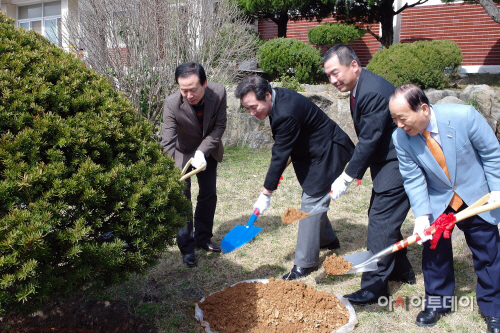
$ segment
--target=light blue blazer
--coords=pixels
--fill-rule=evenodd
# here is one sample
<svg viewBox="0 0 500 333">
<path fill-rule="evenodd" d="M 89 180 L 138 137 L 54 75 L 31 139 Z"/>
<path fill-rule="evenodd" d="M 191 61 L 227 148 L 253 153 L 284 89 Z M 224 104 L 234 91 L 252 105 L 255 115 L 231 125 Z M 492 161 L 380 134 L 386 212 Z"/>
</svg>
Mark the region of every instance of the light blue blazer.
<svg viewBox="0 0 500 333">
<path fill-rule="evenodd" d="M 500 145 L 495 135 L 483 116 L 471 106 L 454 104 L 432 105 L 436 118 L 442 146 L 451 180 L 450 181 L 426 146 L 425 142 L 420 135 L 410 136 L 399 128 L 393 132 L 393 141 L 397 152 L 399 163 L 399 168 L 404 180 L 404 186 L 410 200 L 411 206 L 415 217 L 430 214 L 430 221 L 434 221 L 447 207 L 455 191 L 461 197 L 466 204 L 470 205 L 491 191 L 500 191 Z M 487 222 L 496 225 L 500 222 L 500 208 L 479 215 Z"/>
</svg>

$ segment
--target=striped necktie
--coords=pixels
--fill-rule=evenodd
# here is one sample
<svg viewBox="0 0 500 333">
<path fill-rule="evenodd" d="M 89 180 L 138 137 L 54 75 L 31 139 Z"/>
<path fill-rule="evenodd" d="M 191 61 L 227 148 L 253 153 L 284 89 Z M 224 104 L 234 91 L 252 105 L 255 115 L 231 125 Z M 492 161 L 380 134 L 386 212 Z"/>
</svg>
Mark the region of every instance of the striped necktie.
<svg viewBox="0 0 500 333">
<path fill-rule="evenodd" d="M 426 144 L 431 153 L 434 157 L 443 170 L 447 177 L 450 178 L 444 154 L 440 146 L 431 135 L 430 131 L 425 130 L 422 134 L 426 139 Z M 457 193 L 455 193 L 450 202 L 449 206 L 453 208 L 456 212 L 462 205 L 463 201 Z"/>
</svg>

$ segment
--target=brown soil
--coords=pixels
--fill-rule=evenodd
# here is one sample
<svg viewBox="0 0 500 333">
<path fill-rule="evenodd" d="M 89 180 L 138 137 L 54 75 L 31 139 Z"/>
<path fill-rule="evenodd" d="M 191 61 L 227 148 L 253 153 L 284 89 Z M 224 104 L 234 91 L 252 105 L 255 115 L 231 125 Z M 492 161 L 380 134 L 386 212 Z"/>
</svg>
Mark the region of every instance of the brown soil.
<svg viewBox="0 0 500 333">
<path fill-rule="evenodd" d="M 349 262 L 341 256 L 337 256 L 335 253 L 327 257 L 323 263 L 323 268 L 324 266 L 325 272 L 329 275 L 339 275 L 344 274 L 350 271 L 351 269 L 352 263 Z"/>
<path fill-rule="evenodd" d="M 298 210 L 294 208 L 286 208 L 286 209 L 282 217 L 282 222 L 285 224 L 289 224 L 300 219 L 307 217 L 309 214 L 300 210 Z"/>
<path fill-rule="evenodd" d="M 34 333 L 51 333 L 55 332 L 62 333 L 112 333 L 117 332 L 144 333 L 157 332 L 157 330 L 150 327 L 142 320 L 134 317 L 127 306 L 124 303 L 115 301 L 111 302 L 103 301 L 87 301 L 81 297 L 72 297 L 63 302 L 57 301 L 49 302 L 44 308 L 33 315 L 26 317 L 21 317 L 12 313 L 0 319 L 0 332 L 5 333 L 19 333 L 23 332 Z"/>
<path fill-rule="evenodd" d="M 349 322 L 349 313 L 346 307 L 334 294 L 316 289 L 302 282 L 278 280 L 271 278 L 267 284 L 258 282 L 240 283 L 208 296 L 199 306 L 203 312 L 203 320 L 208 322 L 212 331 L 223 332 L 244 332 L 261 333 L 280 332 L 284 333 L 305 332 L 328 333 L 338 329 Z"/>
</svg>

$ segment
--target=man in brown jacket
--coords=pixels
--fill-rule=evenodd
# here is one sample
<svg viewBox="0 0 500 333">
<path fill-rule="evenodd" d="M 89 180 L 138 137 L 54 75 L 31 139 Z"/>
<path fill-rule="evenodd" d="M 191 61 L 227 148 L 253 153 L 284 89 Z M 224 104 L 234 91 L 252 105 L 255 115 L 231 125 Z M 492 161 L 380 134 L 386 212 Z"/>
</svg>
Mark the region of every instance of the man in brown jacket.
<svg viewBox="0 0 500 333">
<path fill-rule="evenodd" d="M 226 127 L 226 112 L 227 106 L 225 89 L 223 85 L 207 81 L 203 67 L 199 64 L 193 62 L 181 64 L 177 67 L 175 73 L 175 79 L 180 87 L 179 91 L 167 97 L 164 103 L 163 125 L 161 134 L 164 151 L 175 160 L 176 166 L 183 168 L 190 158 L 193 158 L 190 168 L 198 168 L 206 164 L 205 169 L 197 174 L 199 189 L 196 208 L 194 214 L 194 231 L 193 227 L 193 221 L 187 221 L 186 226 L 180 229 L 177 238 L 177 243 L 182 254 L 184 263 L 189 267 L 196 267 L 197 259 L 194 250 L 195 246 L 211 252 L 220 252 L 221 248 L 211 243 L 213 223 L 217 200 L 216 187 L 216 176 L 217 164 L 222 161 L 223 153 L 223 147 L 221 139 Z M 186 179 L 187 188 L 183 193 L 191 201 L 191 181 Z"/>
</svg>

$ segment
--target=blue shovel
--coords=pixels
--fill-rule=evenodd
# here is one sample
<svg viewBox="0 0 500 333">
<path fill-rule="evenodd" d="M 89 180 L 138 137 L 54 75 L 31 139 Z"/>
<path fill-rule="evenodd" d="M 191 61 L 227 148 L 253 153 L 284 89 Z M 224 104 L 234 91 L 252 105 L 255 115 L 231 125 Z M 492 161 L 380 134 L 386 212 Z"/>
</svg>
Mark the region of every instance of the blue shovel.
<svg viewBox="0 0 500 333">
<path fill-rule="evenodd" d="M 246 225 L 237 225 L 229 232 L 225 235 L 221 242 L 221 247 L 223 252 L 226 253 L 230 252 L 240 247 L 254 238 L 263 228 L 254 226 L 253 225 L 259 215 L 259 211 L 256 207 L 254 211 L 249 219 Z"/>
</svg>

